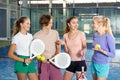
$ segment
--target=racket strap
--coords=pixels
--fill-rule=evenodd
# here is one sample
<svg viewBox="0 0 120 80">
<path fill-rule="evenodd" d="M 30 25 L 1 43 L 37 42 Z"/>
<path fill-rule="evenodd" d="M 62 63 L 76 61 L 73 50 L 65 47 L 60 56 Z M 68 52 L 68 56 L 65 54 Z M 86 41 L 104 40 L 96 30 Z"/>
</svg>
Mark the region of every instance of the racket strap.
<svg viewBox="0 0 120 80">
<path fill-rule="evenodd" d="M 46 60 L 49 62 L 49 59 Z"/>
<path fill-rule="evenodd" d="M 26 66 L 29 65 L 25 63 L 25 57 L 24 59 L 23 66 Z"/>
</svg>

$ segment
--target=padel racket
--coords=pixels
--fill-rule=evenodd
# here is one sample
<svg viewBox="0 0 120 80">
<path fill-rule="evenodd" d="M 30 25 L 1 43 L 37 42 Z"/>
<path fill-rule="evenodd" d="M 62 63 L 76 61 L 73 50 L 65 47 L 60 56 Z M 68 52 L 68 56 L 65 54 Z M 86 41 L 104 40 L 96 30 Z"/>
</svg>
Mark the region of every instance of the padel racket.
<svg viewBox="0 0 120 80">
<path fill-rule="evenodd" d="M 82 66 L 82 71 L 78 80 L 87 80 L 86 75 L 84 70 L 84 66 Z"/>
<path fill-rule="evenodd" d="M 31 42 L 30 49 L 30 58 L 32 59 L 36 57 L 37 55 L 41 55 L 44 51 L 45 49 L 45 44 L 43 43 L 44 42 L 39 39 L 35 39 Z"/>
<path fill-rule="evenodd" d="M 61 68 L 66 68 L 70 65 L 71 61 L 71 59 L 69 55 L 70 54 L 64 53 L 60 53 L 58 54 L 52 58 L 48 60 L 50 62 L 56 66 L 56 67 Z"/>
<path fill-rule="evenodd" d="M 39 39 L 35 39 L 31 42 L 30 47 L 30 59 L 32 59 L 36 57 L 38 55 L 40 55 L 44 52 L 45 48 L 45 44 L 43 43 L 44 42 Z M 28 65 L 28 64 L 27 63 L 27 65 Z"/>
</svg>

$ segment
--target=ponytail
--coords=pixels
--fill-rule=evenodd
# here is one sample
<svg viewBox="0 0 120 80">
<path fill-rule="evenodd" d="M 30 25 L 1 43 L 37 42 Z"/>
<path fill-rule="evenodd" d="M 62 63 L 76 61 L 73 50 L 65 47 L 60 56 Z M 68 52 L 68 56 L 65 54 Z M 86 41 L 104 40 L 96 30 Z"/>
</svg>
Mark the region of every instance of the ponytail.
<svg viewBox="0 0 120 80">
<path fill-rule="evenodd" d="M 29 18 L 25 16 L 20 17 L 17 21 L 16 19 L 14 26 L 13 27 L 13 36 L 17 34 L 21 29 L 21 27 L 20 23 L 24 23 L 25 20 Z"/>
<path fill-rule="evenodd" d="M 110 21 L 107 17 L 106 20 L 106 32 L 107 34 L 111 34 L 113 36 L 112 30 L 110 25 Z"/>
<path fill-rule="evenodd" d="M 19 20 L 16 20 L 16 21 L 13 28 L 13 36 L 17 34 L 20 30 L 21 29 L 20 25 Z"/>
</svg>

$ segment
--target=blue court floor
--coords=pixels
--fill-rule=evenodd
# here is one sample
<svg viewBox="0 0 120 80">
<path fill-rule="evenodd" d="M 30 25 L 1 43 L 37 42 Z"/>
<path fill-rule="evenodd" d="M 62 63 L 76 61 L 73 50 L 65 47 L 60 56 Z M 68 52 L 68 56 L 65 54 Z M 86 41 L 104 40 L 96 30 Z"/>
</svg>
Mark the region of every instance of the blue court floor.
<svg viewBox="0 0 120 80">
<path fill-rule="evenodd" d="M 14 61 L 6 57 L 4 57 L 4 58 L 0 56 L 0 80 L 17 80 L 16 75 L 13 70 L 14 66 Z M 109 76 L 107 80 L 120 80 L 120 49 L 118 50 L 117 48 L 116 52 L 116 56 L 113 60 L 112 58 L 112 62 L 110 64 L 110 69 Z M 90 61 L 92 56 L 92 52 L 93 53 L 91 49 L 88 49 L 86 52 L 86 56 L 87 66 L 88 70 L 87 68 L 87 74 L 86 72 L 88 80 L 92 80 L 90 69 Z M 35 59 L 36 69 L 37 67 L 37 62 Z M 65 70 L 64 69 L 60 70 L 62 71 L 63 74 Z M 75 80 L 75 76 L 74 76 L 72 80 Z M 1 55 L 1 51 L 0 53 Z"/>
</svg>

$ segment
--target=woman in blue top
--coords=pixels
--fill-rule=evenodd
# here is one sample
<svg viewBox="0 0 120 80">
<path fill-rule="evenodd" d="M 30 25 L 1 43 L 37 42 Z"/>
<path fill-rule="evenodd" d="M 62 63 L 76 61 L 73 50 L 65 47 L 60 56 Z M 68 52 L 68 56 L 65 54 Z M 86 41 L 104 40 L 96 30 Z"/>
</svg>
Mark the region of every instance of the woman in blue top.
<svg viewBox="0 0 120 80">
<path fill-rule="evenodd" d="M 115 57 L 115 40 L 112 34 L 111 27 L 110 28 L 110 23 L 109 19 L 103 16 L 94 16 L 93 19 L 93 28 L 96 32 L 93 35 L 93 42 L 92 46 L 93 46 L 94 53 L 92 57 L 91 71 L 92 73 L 93 80 L 106 80 L 109 72 L 109 58 L 111 58 Z"/>
</svg>

